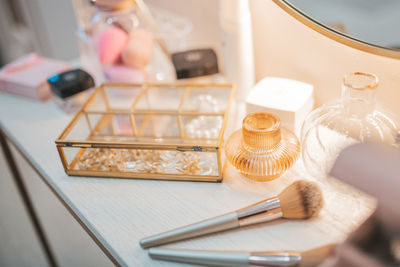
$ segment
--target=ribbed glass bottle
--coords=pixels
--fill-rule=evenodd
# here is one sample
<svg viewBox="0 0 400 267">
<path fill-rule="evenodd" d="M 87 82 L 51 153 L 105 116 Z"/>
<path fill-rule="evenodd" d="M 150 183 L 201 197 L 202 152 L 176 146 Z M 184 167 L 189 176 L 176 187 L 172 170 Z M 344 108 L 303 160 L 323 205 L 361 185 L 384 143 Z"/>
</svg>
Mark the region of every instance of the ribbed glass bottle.
<svg viewBox="0 0 400 267">
<path fill-rule="evenodd" d="M 391 144 L 395 143 L 398 130 L 396 124 L 386 112 L 376 104 L 375 95 L 378 84 L 378 76 L 369 73 L 355 72 L 343 77 L 342 94 L 341 99 L 335 101 L 324 105 L 311 112 L 307 117 L 303 125 L 301 134 L 302 148 L 302 157 L 306 168 L 310 174 L 317 178 L 324 178 L 327 174 L 332 166 L 339 152 L 344 148 L 349 145 L 360 142 L 381 142 Z"/>
<path fill-rule="evenodd" d="M 242 129 L 235 131 L 228 139 L 225 146 L 225 151 L 227 158 L 232 165 L 241 172 L 243 176 L 249 179 L 262 182 L 272 180 L 281 176 L 286 170 L 292 166 L 299 156 L 300 150 L 300 145 L 296 136 L 289 130 L 285 128 L 281 128 L 280 119 L 275 115 L 268 113 L 261 112 L 247 115 L 243 120 Z"/>
</svg>

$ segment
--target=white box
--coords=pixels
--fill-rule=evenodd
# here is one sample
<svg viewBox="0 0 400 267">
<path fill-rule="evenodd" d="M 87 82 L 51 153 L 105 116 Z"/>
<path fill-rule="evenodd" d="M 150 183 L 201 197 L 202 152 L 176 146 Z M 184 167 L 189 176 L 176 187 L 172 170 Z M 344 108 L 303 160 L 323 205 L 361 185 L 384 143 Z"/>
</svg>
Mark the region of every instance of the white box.
<svg viewBox="0 0 400 267">
<path fill-rule="evenodd" d="M 274 77 L 266 77 L 259 81 L 253 88 L 248 95 L 246 101 L 246 114 L 256 112 L 267 112 L 272 113 L 280 117 L 282 126 L 286 127 L 293 131 L 298 136 L 300 135 L 300 131 L 304 120 L 308 113 L 312 110 L 314 105 L 313 92 L 313 86 L 309 84 L 293 80 Z"/>
</svg>

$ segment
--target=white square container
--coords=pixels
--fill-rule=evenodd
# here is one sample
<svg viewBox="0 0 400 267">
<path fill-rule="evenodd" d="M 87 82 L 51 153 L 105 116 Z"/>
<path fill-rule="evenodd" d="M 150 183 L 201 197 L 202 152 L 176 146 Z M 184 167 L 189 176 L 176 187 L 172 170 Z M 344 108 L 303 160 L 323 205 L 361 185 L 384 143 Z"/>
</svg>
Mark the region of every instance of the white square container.
<svg viewBox="0 0 400 267">
<path fill-rule="evenodd" d="M 314 89 L 312 85 L 298 81 L 289 79 L 274 77 L 265 77 L 256 84 L 247 96 L 246 103 L 246 113 L 261 112 L 270 112 L 280 117 L 282 125 L 283 126 L 293 131 L 298 137 L 303 123 L 303 122 L 307 114 L 312 110 L 314 105 L 313 92 Z"/>
</svg>

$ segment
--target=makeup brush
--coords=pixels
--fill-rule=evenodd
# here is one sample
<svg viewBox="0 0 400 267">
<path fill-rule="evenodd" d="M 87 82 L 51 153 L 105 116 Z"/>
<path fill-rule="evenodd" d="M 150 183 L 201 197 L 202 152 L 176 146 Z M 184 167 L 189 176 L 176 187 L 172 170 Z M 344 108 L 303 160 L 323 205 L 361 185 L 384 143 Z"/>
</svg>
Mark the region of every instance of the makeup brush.
<svg viewBox="0 0 400 267">
<path fill-rule="evenodd" d="M 331 253 L 335 246 L 336 245 L 331 244 L 322 247 L 303 252 L 288 251 L 268 252 L 236 252 L 214 251 L 191 250 L 165 249 L 153 248 L 149 249 L 149 256 L 154 259 L 201 265 L 210 266 L 267 266 L 271 267 L 276 266 L 291 266 L 310 267 L 317 266 L 323 262 Z"/>
<path fill-rule="evenodd" d="M 318 214 L 323 205 L 323 200 L 321 191 L 317 183 L 301 180 L 293 183 L 284 189 L 279 195 L 253 204 L 244 208 L 216 217 L 156 235 L 151 236 L 140 240 L 140 244 L 143 248 L 147 248 L 199 236 L 240 227 L 269 221 L 283 217 L 287 219 L 306 219 Z"/>
</svg>

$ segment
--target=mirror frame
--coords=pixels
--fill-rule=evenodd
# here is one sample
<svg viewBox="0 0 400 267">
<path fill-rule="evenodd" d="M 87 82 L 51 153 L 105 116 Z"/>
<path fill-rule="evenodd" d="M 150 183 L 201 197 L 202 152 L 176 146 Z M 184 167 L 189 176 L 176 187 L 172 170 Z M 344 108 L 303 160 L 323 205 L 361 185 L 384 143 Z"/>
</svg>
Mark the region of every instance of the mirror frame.
<svg viewBox="0 0 400 267">
<path fill-rule="evenodd" d="M 377 55 L 393 58 L 400 59 L 400 49 L 389 48 L 366 42 L 344 34 L 328 27 L 322 23 L 317 21 L 309 16 L 303 13 L 297 8 L 287 0 L 273 0 L 276 4 L 286 12 L 305 25 L 319 33 L 331 39 L 348 46 L 355 48 L 359 50 Z"/>
</svg>

